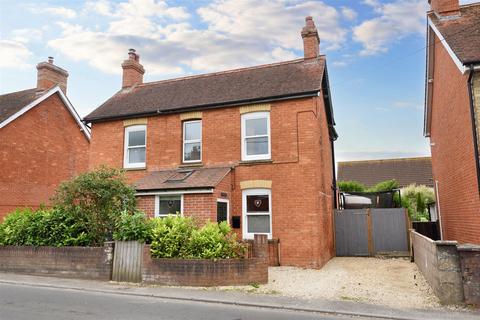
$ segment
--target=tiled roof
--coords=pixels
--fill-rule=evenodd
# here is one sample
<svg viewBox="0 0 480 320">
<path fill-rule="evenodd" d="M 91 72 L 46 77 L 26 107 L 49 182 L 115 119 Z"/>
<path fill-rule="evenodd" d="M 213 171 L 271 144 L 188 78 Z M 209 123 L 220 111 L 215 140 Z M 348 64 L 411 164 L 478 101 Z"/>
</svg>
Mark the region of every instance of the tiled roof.
<svg viewBox="0 0 480 320">
<path fill-rule="evenodd" d="M 325 66 L 325 59 L 323 55 L 319 58 L 306 60 L 302 59 L 279 63 L 201 75 L 148 83 L 120 91 L 83 119 L 90 122 L 115 118 L 122 118 L 168 112 L 173 112 L 254 102 L 270 99 L 299 96 L 303 94 L 315 94 L 320 90 Z"/>
<path fill-rule="evenodd" d="M 137 191 L 158 190 L 186 189 L 207 188 L 213 188 L 232 170 L 228 167 L 223 167 L 219 168 L 185 168 L 174 170 L 165 170 L 152 172 L 135 183 L 135 187 Z"/>
<path fill-rule="evenodd" d="M 37 97 L 35 93 L 37 89 L 33 88 L 34 89 L 29 89 L 11 93 L 0 95 L 0 123 L 4 121 L 29 104 L 34 101 Z"/>
<path fill-rule="evenodd" d="M 480 62 L 480 3 L 475 3 L 475 4 L 460 6 L 460 16 L 457 18 L 439 18 L 434 12 L 430 12 L 428 16 L 444 38 L 447 43 L 456 55 L 464 65 Z"/>
<path fill-rule="evenodd" d="M 407 158 L 379 160 L 338 162 L 338 181 L 356 181 L 360 182 L 368 187 L 373 187 L 378 183 L 387 180 L 394 179 L 398 181 L 401 187 L 407 186 L 414 183 L 418 185 L 422 185 L 433 186 L 431 157 L 422 157 L 418 158 Z"/>
</svg>

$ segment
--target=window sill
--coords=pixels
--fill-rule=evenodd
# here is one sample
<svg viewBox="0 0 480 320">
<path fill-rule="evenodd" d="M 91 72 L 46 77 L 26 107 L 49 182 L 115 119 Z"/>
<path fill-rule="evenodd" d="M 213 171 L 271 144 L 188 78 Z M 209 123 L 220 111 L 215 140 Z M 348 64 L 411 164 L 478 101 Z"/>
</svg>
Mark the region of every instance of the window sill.
<svg viewBox="0 0 480 320">
<path fill-rule="evenodd" d="M 192 163 L 183 163 L 178 166 L 179 168 L 192 167 L 202 167 L 203 165 L 203 163 L 201 162 L 194 162 Z"/>
<path fill-rule="evenodd" d="M 129 168 L 125 168 L 124 166 L 123 170 L 128 171 L 135 171 L 146 170 L 146 166 L 144 167 Z"/>
<path fill-rule="evenodd" d="M 272 164 L 273 162 L 274 161 L 270 159 L 267 159 L 263 160 L 244 160 L 239 162 L 239 165 L 244 165 L 248 166 L 249 165 L 266 164 Z"/>
</svg>

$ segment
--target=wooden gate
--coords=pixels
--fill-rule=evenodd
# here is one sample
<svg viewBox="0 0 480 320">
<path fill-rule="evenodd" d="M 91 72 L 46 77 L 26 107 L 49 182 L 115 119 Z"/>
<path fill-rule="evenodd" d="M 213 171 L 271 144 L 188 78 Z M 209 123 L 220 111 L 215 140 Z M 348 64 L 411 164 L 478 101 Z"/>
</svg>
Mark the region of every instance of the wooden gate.
<svg viewBox="0 0 480 320">
<path fill-rule="evenodd" d="M 409 250 L 409 242 L 408 231 L 410 227 L 410 223 L 406 209 L 402 208 L 378 208 L 376 209 L 357 209 L 335 210 L 335 247 L 337 256 L 373 256 L 377 254 L 406 254 Z"/>
<path fill-rule="evenodd" d="M 113 281 L 124 282 L 142 282 L 142 276 L 141 272 L 142 266 L 144 244 L 137 241 L 115 241 L 115 245 L 113 265 L 112 278 Z"/>
</svg>

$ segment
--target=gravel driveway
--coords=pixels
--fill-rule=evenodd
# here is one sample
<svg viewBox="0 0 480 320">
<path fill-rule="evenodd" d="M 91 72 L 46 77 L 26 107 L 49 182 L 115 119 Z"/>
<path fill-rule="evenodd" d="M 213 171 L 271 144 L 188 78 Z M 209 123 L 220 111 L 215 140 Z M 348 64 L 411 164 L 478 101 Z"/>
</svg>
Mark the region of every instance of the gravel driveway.
<svg viewBox="0 0 480 320">
<path fill-rule="evenodd" d="M 255 288 L 251 286 L 247 287 L 233 287 L 229 289 L 237 289 L 254 293 L 265 293 L 304 298 L 320 298 L 332 300 L 346 300 L 377 304 L 397 308 L 430 308 L 439 307 L 440 303 L 434 295 L 432 290 L 415 265 L 405 258 L 386 258 L 336 257 L 331 260 L 320 270 L 305 269 L 290 267 L 269 267 L 269 283 Z"/>
</svg>

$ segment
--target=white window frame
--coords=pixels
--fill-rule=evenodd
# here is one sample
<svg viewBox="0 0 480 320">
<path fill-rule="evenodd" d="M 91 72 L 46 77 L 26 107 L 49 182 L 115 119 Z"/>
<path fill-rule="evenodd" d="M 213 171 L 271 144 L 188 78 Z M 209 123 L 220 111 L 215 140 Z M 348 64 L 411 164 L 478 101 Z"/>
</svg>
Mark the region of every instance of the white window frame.
<svg viewBox="0 0 480 320">
<path fill-rule="evenodd" d="M 159 217 L 161 218 L 166 217 L 169 215 L 160 215 L 159 211 L 160 199 L 162 196 L 166 196 L 170 197 L 175 195 L 173 194 L 164 194 L 160 195 L 156 195 L 155 198 L 155 203 L 154 214 L 155 218 Z M 180 210 L 180 216 L 182 216 L 183 218 L 184 204 L 184 195 L 182 194 L 180 194 L 180 199 L 181 203 Z"/>
<path fill-rule="evenodd" d="M 135 125 L 131 126 L 125 127 L 124 138 L 124 168 L 145 168 L 146 166 L 147 147 L 147 126 L 145 125 Z M 129 163 L 128 158 L 128 151 L 129 149 L 140 148 L 140 147 L 145 148 L 145 162 L 131 163 Z M 138 131 L 144 131 L 145 133 L 145 145 L 142 145 L 131 147 L 128 146 L 129 138 L 129 133 L 131 132 L 135 132 Z"/>
<path fill-rule="evenodd" d="M 230 226 L 231 223 L 230 222 L 230 206 L 229 201 L 228 199 L 218 198 L 217 197 L 217 202 L 222 202 L 227 203 L 227 222 Z M 218 211 L 215 213 L 218 214 Z"/>
<path fill-rule="evenodd" d="M 254 234 L 263 234 L 267 235 L 268 239 L 272 239 L 272 204 L 271 189 L 247 189 L 242 191 L 242 231 L 243 239 L 254 239 Z M 270 233 L 249 233 L 248 231 L 247 216 L 251 215 L 269 215 L 270 217 L 269 222 L 270 220 Z M 247 213 L 247 202 L 246 200 L 248 195 L 268 195 L 269 199 L 269 213 L 264 212 L 258 213 Z"/>
<path fill-rule="evenodd" d="M 241 119 L 241 139 L 242 139 L 241 143 L 242 161 L 256 160 L 267 160 L 271 159 L 271 143 L 270 120 L 270 112 L 255 112 L 251 113 L 242 114 Z M 247 146 L 246 144 L 247 138 L 259 138 L 262 137 L 268 137 L 268 153 L 259 155 L 247 155 Z M 266 117 L 267 121 L 267 134 L 265 135 L 246 136 L 246 121 L 253 119 L 261 119 Z"/>
<path fill-rule="evenodd" d="M 182 162 L 185 163 L 197 163 L 202 161 L 203 146 L 202 145 L 202 131 L 203 129 L 202 124 L 202 120 L 200 119 L 198 120 L 192 120 L 184 121 L 182 126 L 183 130 L 183 134 L 182 155 Z M 200 159 L 198 160 L 185 160 L 185 145 L 188 143 L 200 143 Z M 186 130 L 186 124 L 189 123 L 194 123 L 199 121 L 201 130 L 200 131 L 200 139 L 186 140 L 185 136 Z"/>
</svg>

